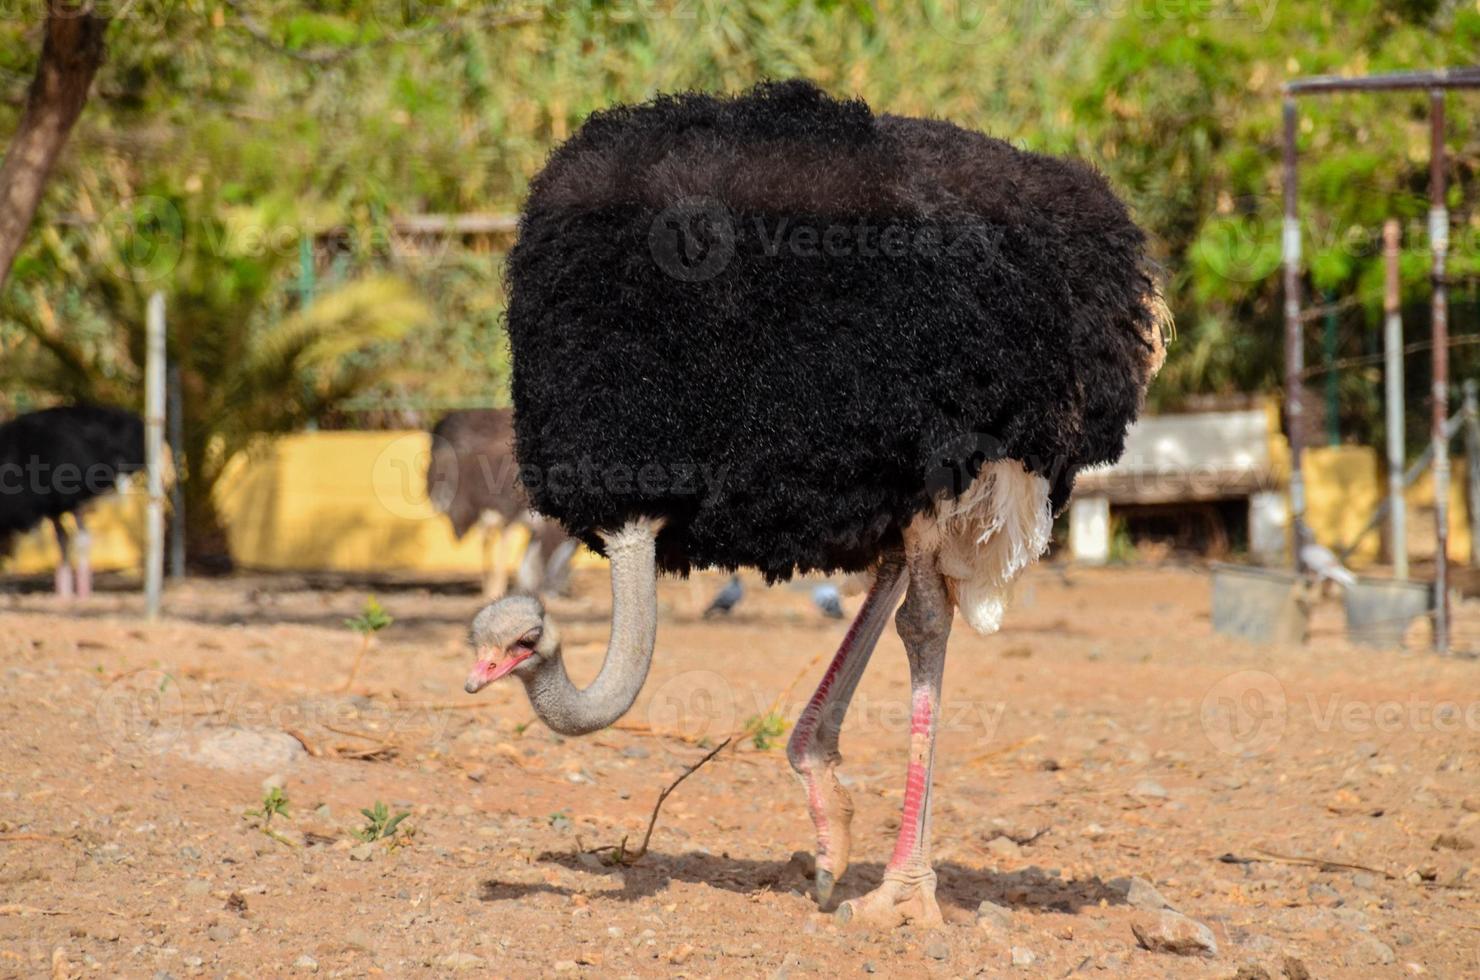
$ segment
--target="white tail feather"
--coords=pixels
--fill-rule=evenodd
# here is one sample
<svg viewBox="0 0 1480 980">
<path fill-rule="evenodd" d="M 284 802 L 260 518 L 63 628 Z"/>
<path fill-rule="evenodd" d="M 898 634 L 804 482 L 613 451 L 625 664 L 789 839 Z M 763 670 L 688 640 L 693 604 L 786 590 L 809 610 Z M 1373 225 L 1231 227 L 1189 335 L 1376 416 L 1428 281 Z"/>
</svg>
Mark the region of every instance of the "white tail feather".
<svg viewBox="0 0 1480 980">
<path fill-rule="evenodd" d="M 1048 548 L 1052 524 L 1047 480 L 1025 470 L 1020 462 L 1009 459 L 986 463 L 972 484 L 958 497 L 938 500 L 933 513 L 919 515 L 910 530 L 916 547 L 935 551 L 939 570 L 945 576 L 953 598 L 971 627 L 984 635 L 999 629 L 1014 578 Z"/>
</svg>

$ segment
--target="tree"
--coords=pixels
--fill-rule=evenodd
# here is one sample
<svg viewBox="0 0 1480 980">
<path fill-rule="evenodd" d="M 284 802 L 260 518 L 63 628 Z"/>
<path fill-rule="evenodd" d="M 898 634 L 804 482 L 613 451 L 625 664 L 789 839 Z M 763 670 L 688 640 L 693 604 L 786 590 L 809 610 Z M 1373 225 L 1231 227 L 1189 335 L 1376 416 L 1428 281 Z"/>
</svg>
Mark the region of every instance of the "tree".
<svg viewBox="0 0 1480 980">
<path fill-rule="evenodd" d="M 0 291 L 4 288 L 14 261 L 39 206 L 47 181 L 87 100 L 93 79 L 104 59 L 104 39 L 109 19 L 97 13 L 89 0 L 49 0 L 40 61 L 28 93 L 25 110 L 0 167 Z"/>
<path fill-rule="evenodd" d="M 126 221 L 93 227 L 76 239 L 48 236 L 46 243 L 54 277 L 81 284 L 53 299 L 39 288 L 14 303 L 16 321 L 36 343 L 29 355 L 8 368 L 42 388 L 75 399 L 136 406 L 142 403 L 146 297 L 158 287 L 167 295 L 167 353 L 181 375 L 184 460 L 176 463 L 186 505 L 188 555 L 197 568 L 229 566 L 229 550 L 216 505 L 216 488 L 229 463 L 264 437 L 297 430 L 368 388 L 396 366 L 386 355 L 387 346 L 427 319 L 426 307 L 400 279 L 373 274 L 331 290 L 305 307 L 287 308 L 283 282 L 298 251 L 298 230 L 270 208 L 218 207 L 209 199 L 142 198 Z"/>
</svg>

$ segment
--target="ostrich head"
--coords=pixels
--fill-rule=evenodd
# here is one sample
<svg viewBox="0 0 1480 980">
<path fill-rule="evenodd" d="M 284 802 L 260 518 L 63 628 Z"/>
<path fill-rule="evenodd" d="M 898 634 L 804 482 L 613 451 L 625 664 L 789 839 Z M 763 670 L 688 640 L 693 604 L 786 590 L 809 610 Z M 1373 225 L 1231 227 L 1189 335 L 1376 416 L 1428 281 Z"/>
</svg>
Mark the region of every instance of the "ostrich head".
<svg viewBox="0 0 1480 980">
<path fill-rule="evenodd" d="M 536 714 L 554 731 L 569 735 L 584 734 L 610 725 L 631 707 L 647 676 L 656 637 L 656 579 L 655 540 L 663 522 L 640 517 L 626 523 L 621 529 L 601 534 L 610 563 L 613 601 L 611 631 L 605 660 L 595 680 L 585 689 L 576 688 L 564 669 L 558 630 L 540 602 L 528 596 L 508 596 L 485 607 L 474 617 L 469 634 L 476 660 L 464 688 L 474 694 L 493 681 L 512 675 L 524 685 Z"/>
<path fill-rule="evenodd" d="M 547 619 L 543 606 L 537 599 L 525 596 L 512 596 L 487 606 L 478 613 L 470 627 L 469 638 L 475 657 L 475 665 L 466 682 L 465 689 L 469 694 L 476 693 L 488 684 L 511 673 L 521 677 L 529 677 L 560 659 L 561 649 L 555 624 Z"/>
</svg>

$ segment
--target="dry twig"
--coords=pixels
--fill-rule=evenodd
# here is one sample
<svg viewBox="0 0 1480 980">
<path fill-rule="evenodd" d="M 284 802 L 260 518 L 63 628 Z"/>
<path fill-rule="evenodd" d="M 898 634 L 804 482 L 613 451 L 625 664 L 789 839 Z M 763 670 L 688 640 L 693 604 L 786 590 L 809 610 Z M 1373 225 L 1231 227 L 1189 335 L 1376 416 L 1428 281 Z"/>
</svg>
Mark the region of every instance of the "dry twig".
<svg viewBox="0 0 1480 980">
<path fill-rule="evenodd" d="M 686 779 L 696 771 L 717 756 L 733 740 L 732 736 L 725 739 L 692 766 L 688 768 L 660 792 L 654 805 L 642 842 L 635 851 L 630 852 L 626 850 L 627 837 L 616 845 L 605 845 L 583 851 L 594 854 L 604 851 L 609 851 L 608 863 L 615 864 L 630 865 L 641 859 L 646 853 L 662 806 L 670 794 Z"/>
</svg>

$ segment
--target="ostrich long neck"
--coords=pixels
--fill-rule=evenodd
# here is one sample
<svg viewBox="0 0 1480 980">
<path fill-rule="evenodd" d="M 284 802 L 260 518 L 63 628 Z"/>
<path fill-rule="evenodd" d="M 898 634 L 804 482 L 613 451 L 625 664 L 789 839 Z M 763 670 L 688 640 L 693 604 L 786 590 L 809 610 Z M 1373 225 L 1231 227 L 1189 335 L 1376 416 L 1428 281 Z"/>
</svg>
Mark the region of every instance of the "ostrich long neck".
<svg viewBox="0 0 1480 980">
<path fill-rule="evenodd" d="M 531 704 L 542 721 L 556 732 L 569 735 L 585 734 L 611 725 L 631 707 L 646 679 L 655 643 L 656 627 L 656 588 L 655 539 L 660 523 L 643 519 L 629 522 L 619 531 L 603 535 L 610 563 L 612 591 L 612 622 L 607 651 L 599 674 L 585 690 L 578 689 L 568 677 L 561 656 L 548 659 L 544 668 L 525 681 Z"/>
</svg>

